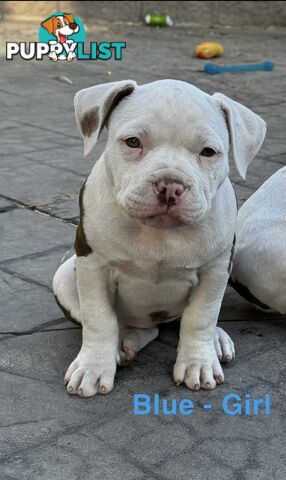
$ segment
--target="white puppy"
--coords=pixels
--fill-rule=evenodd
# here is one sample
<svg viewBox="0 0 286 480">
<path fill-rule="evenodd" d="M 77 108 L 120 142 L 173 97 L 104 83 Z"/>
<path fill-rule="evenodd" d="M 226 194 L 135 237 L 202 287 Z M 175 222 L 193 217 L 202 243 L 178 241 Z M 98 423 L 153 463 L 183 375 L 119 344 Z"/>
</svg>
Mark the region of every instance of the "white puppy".
<svg viewBox="0 0 286 480">
<path fill-rule="evenodd" d="M 244 177 L 249 163 L 259 150 L 265 135 L 265 122 L 251 111 L 221 94 L 208 95 L 192 85 L 177 80 L 163 80 L 140 86 L 130 80 L 95 86 L 81 91 L 75 96 L 75 109 L 77 122 L 83 136 L 85 155 L 91 152 L 104 126 L 108 124 L 108 138 L 105 151 L 93 168 L 80 193 L 80 223 L 77 230 L 75 246 L 76 255 L 62 265 L 56 273 L 53 284 L 55 295 L 63 310 L 83 326 L 83 342 L 80 352 L 66 373 L 65 381 L 69 392 L 85 396 L 110 392 L 113 386 L 117 362 L 131 360 L 139 350 L 158 335 L 157 324 L 181 317 L 180 335 L 177 358 L 173 373 L 176 384 L 185 383 L 190 389 L 213 388 L 224 379 L 219 360 L 222 355 L 228 362 L 234 355 L 233 344 L 226 333 L 216 327 L 222 299 L 229 276 L 229 269 L 237 212 L 235 195 L 228 177 L 228 153 L 231 140 L 234 159 L 240 174 Z"/>
<path fill-rule="evenodd" d="M 246 201 L 239 211 L 236 230 L 237 244 L 234 259 L 231 283 L 236 290 L 247 299 L 263 309 L 273 309 L 281 313 L 286 313 L 286 297 L 285 293 L 286 275 L 286 255 L 285 251 L 286 239 L 286 167 L 283 167 L 272 176 Z"/>
</svg>

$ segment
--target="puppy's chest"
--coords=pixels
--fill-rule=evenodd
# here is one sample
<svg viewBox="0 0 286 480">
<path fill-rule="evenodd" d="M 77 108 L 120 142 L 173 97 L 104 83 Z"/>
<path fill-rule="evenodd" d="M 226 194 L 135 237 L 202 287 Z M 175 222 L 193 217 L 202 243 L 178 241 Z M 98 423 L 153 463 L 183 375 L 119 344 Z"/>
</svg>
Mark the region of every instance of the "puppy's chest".
<svg viewBox="0 0 286 480">
<path fill-rule="evenodd" d="M 180 316 L 188 302 L 189 295 L 192 288 L 198 284 L 197 269 L 174 266 L 164 262 L 148 263 L 118 262 L 111 267 L 111 274 L 116 284 L 116 305 L 120 316 L 131 325 L 135 326 L 148 327 L 155 321 L 170 321 L 176 317 Z M 163 312 L 163 316 L 159 315 Z"/>
<path fill-rule="evenodd" d="M 169 283 L 186 283 L 192 285 L 197 283 L 197 269 L 187 266 L 182 266 L 172 265 L 172 263 L 163 261 L 157 261 L 157 262 L 145 260 L 140 261 L 124 260 L 112 261 L 110 265 L 113 276 L 117 283 L 125 283 L 142 281 L 155 286 L 157 285 Z"/>
</svg>

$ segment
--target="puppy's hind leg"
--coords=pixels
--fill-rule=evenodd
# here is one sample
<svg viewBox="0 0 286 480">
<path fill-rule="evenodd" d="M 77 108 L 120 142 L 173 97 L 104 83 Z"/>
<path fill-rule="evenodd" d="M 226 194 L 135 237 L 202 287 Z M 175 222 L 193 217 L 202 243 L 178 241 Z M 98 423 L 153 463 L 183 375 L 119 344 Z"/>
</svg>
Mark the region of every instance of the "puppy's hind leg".
<svg viewBox="0 0 286 480">
<path fill-rule="evenodd" d="M 157 337 L 159 332 L 158 328 L 156 327 L 146 329 L 121 326 L 120 329 L 120 349 L 119 347 L 120 364 L 124 366 L 129 364 L 135 357 L 138 352 Z"/>
<path fill-rule="evenodd" d="M 63 312 L 66 318 L 74 323 L 81 325 L 81 320 L 80 309 L 77 285 L 75 264 L 76 256 L 74 255 L 63 263 L 60 266 L 56 272 L 53 279 L 53 290 L 55 297 L 56 301 Z"/>
</svg>

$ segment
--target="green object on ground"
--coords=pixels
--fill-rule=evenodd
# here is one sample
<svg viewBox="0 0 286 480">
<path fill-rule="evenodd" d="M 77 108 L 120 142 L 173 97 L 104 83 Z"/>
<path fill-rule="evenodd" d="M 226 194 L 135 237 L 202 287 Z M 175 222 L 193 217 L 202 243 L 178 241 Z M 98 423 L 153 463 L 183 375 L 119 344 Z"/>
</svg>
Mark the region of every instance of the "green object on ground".
<svg viewBox="0 0 286 480">
<path fill-rule="evenodd" d="M 169 15 L 163 14 L 165 13 L 159 14 L 154 13 L 152 14 L 147 14 L 145 17 L 145 23 L 151 26 L 159 26 L 164 27 L 169 26 L 169 27 L 173 26 L 173 21 Z"/>
</svg>

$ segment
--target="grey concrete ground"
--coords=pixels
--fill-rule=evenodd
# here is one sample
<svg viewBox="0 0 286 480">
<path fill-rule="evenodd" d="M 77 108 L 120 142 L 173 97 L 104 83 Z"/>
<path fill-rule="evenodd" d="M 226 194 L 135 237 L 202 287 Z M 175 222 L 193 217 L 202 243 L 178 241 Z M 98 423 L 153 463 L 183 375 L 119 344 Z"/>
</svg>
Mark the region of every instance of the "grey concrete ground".
<svg viewBox="0 0 286 480">
<path fill-rule="evenodd" d="M 70 64 L 28 61 L 0 62 L 1 121 L 0 192 L 0 280 L 1 284 L 0 353 L 1 394 L 0 407 L 0 480 L 132 479 L 261 480 L 282 480 L 286 479 L 285 387 L 286 324 L 283 316 L 258 313 L 231 290 L 227 290 L 219 321 L 236 341 L 237 358 L 225 368 L 226 383 L 211 392 L 192 392 L 183 387 L 176 388 L 170 376 L 175 359 L 178 330 L 176 324 L 162 328 L 158 339 L 141 352 L 132 366 L 118 371 L 115 388 L 109 396 L 84 399 L 68 396 L 63 385 L 64 372 L 80 347 L 81 331 L 63 318 L 53 299 L 51 288 L 52 276 L 64 253 L 73 243 L 78 212 L 77 197 L 80 186 L 104 144 L 104 137 L 90 158 L 83 159 L 82 142 L 76 128 L 73 111 L 73 96 L 78 89 L 98 83 L 132 77 L 139 83 L 170 77 L 189 81 L 211 93 L 220 91 L 245 104 L 263 116 L 268 124 L 268 135 L 262 150 L 251 166 L 246 181 L 242 181 L 232 166 L 231 175 L 241 205 L 266 178 L 286 163 L 285 133 L 286 129 L 285 110 L 285 32 L 233 31 L 227 30 L 214 32 L 177 28 L 166 30 L 118 25 L 112 28 L 104 25 L 98 30 L 90 30 L 91 40 L 126 40 L 128 45 L 123 62 L 74 62 Z M 210 36 L 223 42 L 227 53 L 220 61 L 226 64 L 272 60 L 277 65 L 272 73 L 253 73 L 207 77 L 202 71 L 203 62 L 192 58 L 193 45 Z M 158 393 L 169 399 L 191 398 L 197 407 L 191 416 L 133 415 L 133 398 L 135 392 Z M 271 393 L 271 416 L 229 416 L 222 411 L 221 402 L 227 393 L 243 395 L 247 392 L 258 397 Z M 0 35 L 5 41 L 36 40 L 37 25 L 8 25 L 3 23 Z M 204 402 L 212 402 L 215 408 L 211 412 L 203 409 Z M 75 83 L 70 85 L 58 79 L 63 74 Z"/>
<path fill-rule="evenodd" d="M 142 22 L 146 14 L 153 12 L 166 12 L 171 15 L 176 24 L 190 24 L 203 25 L 208 27 L 216 25 L 223 26 L 227 25 L 232 27 L 255 26 L 269 28 L 269 26 L 286 26 L 286 11 L 284 1 L 226 1 L 222 0 L 198 1 L 178 1 L 162 0 L 150 1 L 144 0 L 140 1 L 126 0 L 76 1 L 72 0 L 56 1 L 10 1 L 0 1 L 0 15 L 6 19 L 31 19 L 40 21 L 55 11 L 70 11 L 87 21 L 96 17 L 96 22 Z"/>
</svg>

